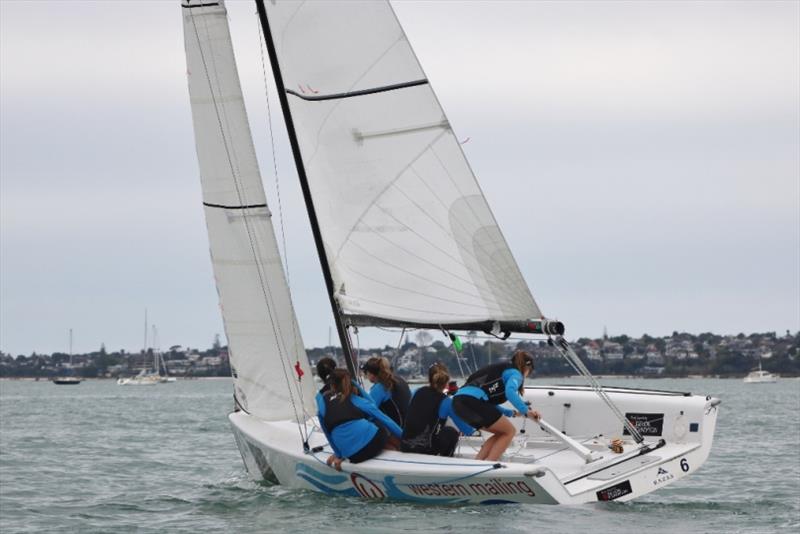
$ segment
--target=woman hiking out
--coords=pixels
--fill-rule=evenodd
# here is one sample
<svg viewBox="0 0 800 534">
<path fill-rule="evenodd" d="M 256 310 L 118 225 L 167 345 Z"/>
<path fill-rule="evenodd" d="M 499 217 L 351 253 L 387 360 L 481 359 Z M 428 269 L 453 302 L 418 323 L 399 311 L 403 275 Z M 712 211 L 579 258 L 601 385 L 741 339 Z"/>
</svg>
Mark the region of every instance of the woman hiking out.
<svg viewBox="0 0 800 534">
<path fill-rule="evenodd" d="M 516 432 L 515 428 L 508 417 L 520 415 L 536 420 L 540 418 L 539 412 L 530 409 L 523 399 L 524 387 L 524 379 L 532 373 L 534 368 L 533 357 L 527 351 L 517 350 L 508 362 L 489 365 L 480 369 L 467 378 L 466 382 L 453 397 L 453 411 L 469 425 L 492 433 L 491 437 L 486 440 L 475 459 L 495 461 L 499 460 L 511 442 Z M 510 402 L 517 410 L 511 410 L 500 405 L 506 402 Z"/>
<path fill-rule="evenodd" d="M 369 400 L 359 396 L 348 371 L 341 369 L 334 369 L 329 376 L 329 390 L 325 393 L 317 393 L 318 417 L 321 426 L 334 452 L 327 460 L 328 465 L 340 470 L 342 461 L 347 458 L 351 463 L 360 463 L 378 455 L 384 447 L 390 433 L 398 438 L 402 435 L 402 429 L 391 419 L 383 413 Z"/>
</svg>

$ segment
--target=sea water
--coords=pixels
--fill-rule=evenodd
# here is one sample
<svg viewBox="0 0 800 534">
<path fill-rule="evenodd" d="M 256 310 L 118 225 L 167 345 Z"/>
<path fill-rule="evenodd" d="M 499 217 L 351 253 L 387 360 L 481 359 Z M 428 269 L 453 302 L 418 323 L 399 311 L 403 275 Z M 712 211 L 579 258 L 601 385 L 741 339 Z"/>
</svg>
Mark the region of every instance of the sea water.
<svg viewBox="0 0 800 534">
<path fill-rule="evenodd" d="M 388 502 L 370 502 L 254 482 L 247 476 L 225 417 L 233 405 L 230 379 L 181 381 L 149 387 L 120 387 L 112 381 L 86 381 L 77 386 L 58 386 L 46 381 L 0 381 L 0 532 L 307 532 L 428 532 L 441 530 L 466 533 L 505 532 L 580 533 L 749 533 L 800 532 L 800 380 L 783 378 L 776 384 L 745 384 L 735 379 L 605 379 L 604 384 L 685 391 L 722 398 L 714 445 L 707 463 L 697 472 L 661 490 L 629 503 L 609 503 L 567 507 L 539 505 L 438 506 Z M 575 382 L 566 380 L 534 380 L 534 384 Z"/>
</svg>

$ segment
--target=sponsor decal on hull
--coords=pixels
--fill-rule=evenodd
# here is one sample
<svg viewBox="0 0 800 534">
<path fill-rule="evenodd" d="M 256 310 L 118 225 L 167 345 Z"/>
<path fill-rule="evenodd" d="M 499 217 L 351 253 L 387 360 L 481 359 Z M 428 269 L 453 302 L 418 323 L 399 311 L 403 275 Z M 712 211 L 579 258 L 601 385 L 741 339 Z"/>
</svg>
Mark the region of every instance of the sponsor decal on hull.
<svg viewBox="0 0 800 534">
<path fill-rule="evenodd" d="M 629 480 L 625 480 L 625 481 L 596 492 L 599 501 L 612 501 L 626 495 L 632 493 L 632 488 Z"/>
<path fill-rule="evenodd" d="M 374 480 L 360 473 L 352 472 L 349 476 L 337 474 L 328 474 L 304 464 L 298 464 L 295 473 L 301 479 L 307 482 L 315 489 L 330 494 L 351 495 L 371 499 L 381 499 L 388 498 L 408 501 L 446 503 L 478 502 L 488 504 L 528 501 L 537 495 L 534 490 L 525 480 L 480 479 L 464 480 L 457 482 L 398 483 L 395 476 L 389 475 L 380 480 Z"/>
<path fill-rule="evenodd" d="M 664 415 L 663 413 L 627 413 L 624 415 L 642 436 L 662 436 Z M 623 435 L 630 435 L 627 428 L 623 428 Z"/>
<path fill-rule="evenodd" d="M 670 473 L 665 469 L 663 467 L 659 467 L 657 474 L 657 478 L 652 481 L 653 485 L 656 486 L 664 483 L 673 479 L 674 479 L 674 475 Z"/>
</svg>

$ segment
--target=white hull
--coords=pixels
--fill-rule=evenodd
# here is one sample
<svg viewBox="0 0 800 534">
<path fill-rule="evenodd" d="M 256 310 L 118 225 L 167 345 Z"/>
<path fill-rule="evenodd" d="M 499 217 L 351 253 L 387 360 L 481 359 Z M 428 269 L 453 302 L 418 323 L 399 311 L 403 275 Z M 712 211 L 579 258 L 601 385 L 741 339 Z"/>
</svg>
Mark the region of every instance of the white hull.
<svg viewBox="0 0 800 534">
<path fill-rule="evenodd" d="M 778 376 L 765 371 L 757 371 L 752 373 L 751 373 L 743 379 L 743 382 L 752 384 L 757 383 L 777 383 Z"/>
<path fill-rule="evenodd" d="M 118 385 L 135 386 L 147 386 L 156 385 L 160 383 L 158 377 L 153 378 L 149 377 L 139 378 L 141 377 L 133 377 L 131 378 L 120 378 L 116 381 Z"/>
<path fill-rule="evenodd" d="M 600 458 L 589 464 L 561 442 L 546 434 L 531 421 L 526 422 L 526 432 L 518 434 L 502 461 L 497 463 L 472 460 L 483 438 L 463 438 L 455 457 L 447 458 L 387 451 L 372 460 L 358 464 L 343 463 L 341 473 L 324 464 L 331 451 L 312 418 L 306 425 L 311 448 L 325 446 L 320 452 L 303 452 L 296 423 L 290 421 L 266 422 L 242 412 L 231 413 L 229 419 L 247 470 L 254 478 L 272 480 L 287 486 L 332 494 L 446 504 L 457 503 L 491 504 L 496 503 L 578 504 L 609 500 L 631 500 L 672 483 L 697 470 L 708 457 L 713 439 L 719 401 L 711 398 L 653 391 L 608 388 L 607 392 L 623 412 L 638 420 L 648 451 L 641 451 L 632 441 L 626 440 L 624 454 L 613 454 L 606 445 L 611 437 L 623 437 L 621 424 L 590 389 L 572 386 L 526 388 L 526 397 L 547 421 L 598 454 Z M 519 427 L 524 420 L 517 419 L 513 422 Z"/>
</svg>

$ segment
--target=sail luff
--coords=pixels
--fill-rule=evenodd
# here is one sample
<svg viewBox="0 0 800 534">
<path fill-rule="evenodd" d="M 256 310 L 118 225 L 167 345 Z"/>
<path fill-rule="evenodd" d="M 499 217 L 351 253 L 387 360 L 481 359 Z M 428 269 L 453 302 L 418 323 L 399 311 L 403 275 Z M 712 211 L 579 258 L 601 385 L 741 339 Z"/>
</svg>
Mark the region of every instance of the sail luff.
<svg viewBox="0 0 800 534">
<path fill-rule="evenodd" d="M 304 164 L 296 134 L 284 84 L 263 0 L 255 0 L 259 18 L 265 42 L 267 47 L 277 91 L 281 106 L 306 207 L 331 306 L 346 365 L 352 376 L 357 376 L 356 364 L 349 337 L 339 305 L 335 298 L 335 288 L 319 226 L 318 219 L 309 187 Z"/>
</svg>

